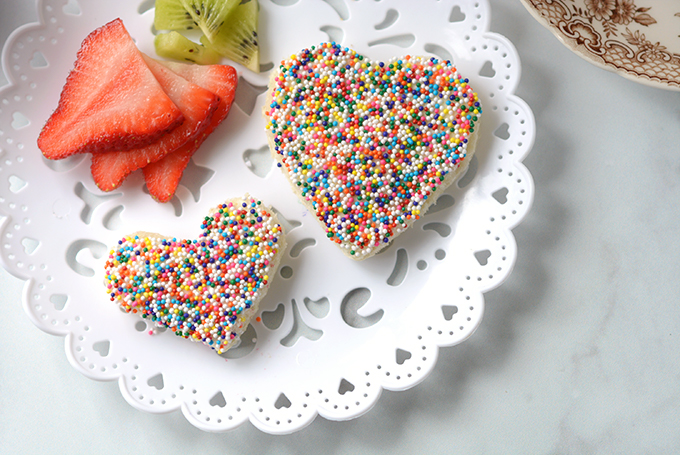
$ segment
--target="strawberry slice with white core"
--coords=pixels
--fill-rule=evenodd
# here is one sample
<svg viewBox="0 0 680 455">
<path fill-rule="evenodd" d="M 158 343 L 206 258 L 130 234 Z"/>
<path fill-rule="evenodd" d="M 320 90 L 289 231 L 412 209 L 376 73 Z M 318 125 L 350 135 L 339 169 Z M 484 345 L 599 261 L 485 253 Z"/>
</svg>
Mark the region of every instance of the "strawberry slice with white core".
<svg viewBox="0 0 680 455">
<path fill-rule="evenodd" d="M 153 198 L 160 202 L 168 202 L 173 196 L 191 157 L 204 141 L 227 116 L 233 102 L 238 81 L 238 77 L 235 69 L 228 65 L 194 65 L 172 62 L 160 62 L 187 80 L 216 94 L 220 97 L 220 104 L 207 128 L 195 140 L 188 143 L 159 160 L 144 167 L 143 171 L 146 185 Z"/>
<path fill-rule="evenodd" d="M 96 153 L 111 149 L 122 150 L 142 147 L 155 141 L 180 125 L 185 117 L 161 87 L 149 68 L 120 19 L 116 19 L 92 32 L 82 43 L 73 69 L 68 76 L 57 107 L 44 126 L 38 138 L 38 147 L 48 159 L 61 159 L 77 153 L 91 152 Z"/>
<path fill-rule="evenodd" d="M 171 99 L 179 108 L 185 119 L 184 123 L 155 142 L 142 148 L 120 151 L 109 151 L 92 155 L 91 172 L 95 182 L 102 191 L 110 191 L 118 187 L 130 173 L 160 159 L 169 153 L 188 143 L 193 143 L 210 124 L 213 115 L 220 105 L 220 98 L 214 93 L 188 81 L 153 59 L 143 54 L 145 61 L 155 77 Z"/>
</svg>

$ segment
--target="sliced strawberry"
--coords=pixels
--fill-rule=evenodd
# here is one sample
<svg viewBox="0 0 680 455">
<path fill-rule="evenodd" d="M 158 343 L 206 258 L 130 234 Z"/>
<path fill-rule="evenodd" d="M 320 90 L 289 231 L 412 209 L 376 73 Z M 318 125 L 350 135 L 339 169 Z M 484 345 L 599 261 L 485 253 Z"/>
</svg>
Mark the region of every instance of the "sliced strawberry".
<svg viewBox="0 0 680 455">
<path fill-rule="evenodd" d="M 173 102 L 178 106 L 185 118 L 184 123 L 155 142 L 142 148 L 120 151 L 109 151 L 92 155 L 91 172 L 97 186 L 104 191 L 110 191 L 118 187 L 130 173 L 160 159 L 169 153 L 188 143 L 192 143 L 210 124 L 213 116 L 220 105 L 220 98 L 214 93 L 188 81 L 146 55 L 142 55 L 154 75 Z"/>
<path fill-rule="evenodd" d="M 151 196 L 159 202 L 169 202 L 173 197 L 185 170 L 192 156 L 198 148 L 200 144 L 192 146 L 187 144 L 179 150 L 169 154 L 157 162 L 151 163 L 142 169 L 144 176 L 145 182 Z"/>
<path fill-rule="evenodd" d="M 160 160 L 145 166 L 143 170 L 145 181 L 151 195 L 160 202 L 168 202 L 174 194 L 184 171 L 191 157 L 202 143 L 227 116 L 233 102 L 238 81 L 236 70 L 232 67 L 227 65 L 194 65 L 172 62 L 161 62 L 166 66 L 189 81 L 215 93 L 220 97 L 220 105 L 212 119 L 210 124 L 196 140 L 186 144 L 179 149 L 169 154 Z"/>
<path fill-rule="evenodd" d="M 122 150 L 140 147 L 153 142 L 183 122 L 183 114 L 166 94 L 148 67 L 120 19 L 116 19 L 94 31 L 83 41 L 73 69 L 68 76 L 57 107 L 42 129 L 38 139 L 38 146 L 48 159 L 61 159 L 76 153 L 97 152 L 114 149 Z"/>
</svg>

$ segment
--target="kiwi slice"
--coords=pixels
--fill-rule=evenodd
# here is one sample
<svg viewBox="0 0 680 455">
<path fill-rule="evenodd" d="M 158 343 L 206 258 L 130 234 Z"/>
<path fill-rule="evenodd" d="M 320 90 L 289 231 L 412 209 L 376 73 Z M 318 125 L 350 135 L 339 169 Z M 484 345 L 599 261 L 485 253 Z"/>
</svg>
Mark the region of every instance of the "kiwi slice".
<svg viewBox="0 0 680 455">
<path fill-rule="evenodd" d="M 224 24 L 227 17 L 239 4 L 241 0 L 179 0 L 181 4 L 209 40 L 212 41 Z"/>
<path fill-rule="evenodd" d="M 185 9 L 180 0 L 155 0 L 154 25 L 157 30 L 189 30 L 198 28 L 198 24 L 194 20 L 189 12 Z"/>
<path fill-rule="evenodd" d="M 198 64 L 216 64 L 223 58 L 215 51 L 193 41 L 175 31 L 171 31 L 157 35 L 154 40 L 155 49 L 157 54 L 162 57 Z"/>
<path fill-rule="evenodd" d="M 241 64 L 255 72 L 259 72 L 259 48 L 257 31 L 258 23 L 259 5 L 257 0 L 246 0 L 235 8 L 213 38 L 207 37 L 201 37 L 201 43 L 233 61 Z"/>
</svg>

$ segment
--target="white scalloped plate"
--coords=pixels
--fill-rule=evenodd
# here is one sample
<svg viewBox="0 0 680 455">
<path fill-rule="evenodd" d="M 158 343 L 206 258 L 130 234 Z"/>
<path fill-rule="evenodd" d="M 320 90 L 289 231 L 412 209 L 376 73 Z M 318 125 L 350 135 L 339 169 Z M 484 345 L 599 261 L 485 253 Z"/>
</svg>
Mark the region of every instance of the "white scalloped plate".
<svg viewBox="0 0 680 455">
<path fill-rule="evenodd" d="M 470 336 L 481 322 L 484 306 L 483 293 L 505 281 L 518 254 L 511 229 L 523 219 L 531 205 L 534 190 L 531 176 L 521 162 L 534 143 L 534 120 L 529 106 L 512 94 L 521 76 L 517 52 L 505 38 L 488 31 L 490 8 L 485 1 L 459 0 L 410 2 L 261 0 L 260 38 L 263 69 L 304 48 L 333 38 L 375 60 L 409 54 L 427 54 L 452 60 L 479 93 L 484 108 L 477 151 L 467 174 L 441 196 L 436 206 L 381 254 L 363 262 L 350 261 L 324 235 L 314 218 L 304 209 L 268 156 L 261 110 L 269 71 L 255 74 L 237 66 L 241 80 L 231 115 L 194 157 L 173 202 L 157 204 L 144 192 L 143 179 L 136 174 L 110 195 L 99 192 L 89 176 L 89 158 L 75 157 L 58 163 L 44 160 L 35 144 L 42 125 L 55 106 L 81 41 L 90 31 L 116 17 L 121 17 L 142 51 L 153 54 L 150 1 L 88 2 L 45 0 L 39 4 L 40 22 L 15 30 L 3 50 L 2 65 L 11 83 L 0 92 L 0 213 L 8 217 L 2 227 L 2 262 L 7 271 L 26 281 L 23 304 L 31 320 L 44 331 L 65 337 L 67 357 L 75 368 L 94 380 L 118 380 L 123 397 L 134 407 L 151 412 L 181 411 L 192 424 L 207 431 L 224 431 L 248 421 L 267 433 L 291 433 L 310 423 L 319 414 L 334 421 L 355 418 L 371 409 L 383 389 L 404 390 L 422 381 L 434 367 L 439 347 L 456 345 Z M 282 260 L 282 266 L 260 308 L 260 315 L 235 351 L 219 356 L 206 347 L 149 327 L 138 317 L 121 312 L 109 300 L 102 283 L 106 251 L 123 235 L 140 229 L 189 239 L 197 234 L 204 212 L 222 200 L 249 192 L 274 207 L 286 220 L 289 248 Z"/>
<path fill-rule="evenodd" d="M 565 46 L 584 59 L 599 67 L 616 73 L 630 80 L 652 87 L 680 91 L 680 3 L 668 1 L 640 0 L 555 0 L 548 2 L 540 0 L 521 0 L 533 17 L 556 36 Z"/>
</svg>

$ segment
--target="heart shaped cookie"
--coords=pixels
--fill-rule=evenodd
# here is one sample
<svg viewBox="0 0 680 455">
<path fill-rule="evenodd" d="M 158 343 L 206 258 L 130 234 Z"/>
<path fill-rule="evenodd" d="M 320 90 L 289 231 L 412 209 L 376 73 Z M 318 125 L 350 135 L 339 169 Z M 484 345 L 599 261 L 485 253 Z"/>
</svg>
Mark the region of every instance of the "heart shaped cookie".
<svg viewBox="0 0 680 455">
<path fill-rule="evenodd" d="M 328 238 L 338 244 L 347 255 L 355 259 L 364 259 L 376 253 L 412 224 L 465 169 L 474 150 L 475 134 L 482 110 L 477 94 L 451 64 L 431 58 L 406 56 L 385 62 L 373 62 L 352 50 L 333 43 L 324 43 L 319 46 L 304 50 L 283 61 L 270 80 L 267 103 L 264 108 L 267 135 L 272 153 L 302 201 L 321 223 Z"/>
<path fill-rule="evenodd" d="M 105 266 L 105 284 L 112 301 L 117 302 L 124 311 L 136 313 L 160 326 L 170 328 L 176 335 L 206 344 L 219 354 L 236 345 L 257 309 L 258 303 L 268 290 L 269 284 L 277 269 L 280 257 L 286 246 L 283 231 L 274 213 L 259 201 L 246 195 L 243 199 L 230 200 L 210 210 L 201 225 L 202 232 L 197 240 L 180 240 L 142 232 L 124 237 L 111 251 Z"/>
</svg>

